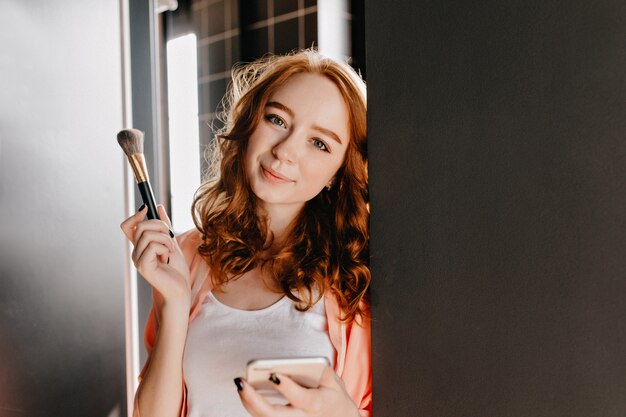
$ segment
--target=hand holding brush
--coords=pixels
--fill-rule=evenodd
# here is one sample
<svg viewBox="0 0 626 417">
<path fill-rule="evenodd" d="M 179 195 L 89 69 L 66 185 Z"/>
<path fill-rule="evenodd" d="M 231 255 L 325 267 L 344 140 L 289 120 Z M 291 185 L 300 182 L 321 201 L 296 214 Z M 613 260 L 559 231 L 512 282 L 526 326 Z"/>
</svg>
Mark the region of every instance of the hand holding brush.
<svg viewBox="0 0 626 417">
<path fill-rule="evenodd" d="M 146 217 L 150 220 L 155 219 L 160 220 L 153 192 L 150 185 L 148 172 L 143 151 L 144 134 L 140 130 L 134 129 L 124 129 L 118 133 L 117 138 L 119 144 L 123 150 L 127 157 L 135 176 L 137 184 L 139 190 L 144 204 L 147 208 Z M 168 227 L 168 231 L 171 238 L 175 238 L 173 232 Z M 169 265 L 169 256 L 166 261 Z"/>
<path fill-rule="evenodd" d="M 117 140 L 127 156 L 134 173 L 144 204 L 138 212 L 126 219 L 121 225 L 123 232 L 133 245 L 132 260 L 139 273 L 168 301 L 168 305 L 178 306 L 183 313 L 188 314 L 190 300 L 189 269 L 184 257 L 171 229 L 171 223 L 163 206 L 156 205 L 153 193 L 150 186 L 148 173 L 143 152 L 144 133 L 135 129 L 125 129 L 118 133 Z"/>
</svg>

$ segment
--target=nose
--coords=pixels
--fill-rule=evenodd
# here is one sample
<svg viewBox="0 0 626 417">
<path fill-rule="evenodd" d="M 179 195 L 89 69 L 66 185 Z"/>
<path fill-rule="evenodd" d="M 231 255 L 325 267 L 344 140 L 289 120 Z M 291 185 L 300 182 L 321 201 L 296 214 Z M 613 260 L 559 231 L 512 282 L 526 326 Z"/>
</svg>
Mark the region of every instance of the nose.
<svg viewBox="0 0 626 417">
<path fill-rule="evenodd" d="M 280 161 L 292 164 L 297 160 L 299 142 L 297 136 L 294 132 L 290 132 L 272 148 L 272 153 L 276 159 L 280 160 Z"/>
</svg>

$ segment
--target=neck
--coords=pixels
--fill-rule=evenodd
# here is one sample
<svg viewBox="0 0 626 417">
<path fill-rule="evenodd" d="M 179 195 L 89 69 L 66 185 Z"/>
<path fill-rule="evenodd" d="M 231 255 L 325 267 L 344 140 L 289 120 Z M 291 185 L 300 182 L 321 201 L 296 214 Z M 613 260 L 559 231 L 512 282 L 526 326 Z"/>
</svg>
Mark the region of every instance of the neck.
<svg viewBox="0 0 626 417">
<path fill-rule="evenodd" d="M 299 213 L 303 207 L 303 204 L 296 205 L 294 204 L 263 204 L 260 208 L 260 214 L 261 214 L 267 217 L 268 225 L 268 229 L 273 235 L 275 244 L 283 240 L 288 232 L 289 227 L 292 222 Z"/>
</svg>

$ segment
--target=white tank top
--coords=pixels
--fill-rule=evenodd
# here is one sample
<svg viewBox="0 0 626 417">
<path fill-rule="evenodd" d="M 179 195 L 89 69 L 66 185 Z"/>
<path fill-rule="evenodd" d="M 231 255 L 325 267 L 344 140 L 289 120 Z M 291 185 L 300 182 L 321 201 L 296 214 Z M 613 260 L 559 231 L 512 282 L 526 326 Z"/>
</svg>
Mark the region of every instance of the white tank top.
<svg viewBox="0 0 626 417">
<path fill-rule="evenodd" d="M 334 367 L 335 351 L 329 338 L 328 329 L 323 296 L 312 309 L 306 312 L 300 312 L 295 309 L 293 303 L 288 297 L 284 297 L 270 306 L 260 310 L 249 311 L 233 308 L 220 303 L 213 295 L 209 293 L 197 316 L 189 325 L 183 361 L 183 372 L 188 391 L 187 403 L 189 417 L 246 417 L 250 416 L 241 404 L 233 379 L 237 377 L 245 377 L 246 362 L 253 359 L 300 356 L 325 356 Z"/>
</svg>

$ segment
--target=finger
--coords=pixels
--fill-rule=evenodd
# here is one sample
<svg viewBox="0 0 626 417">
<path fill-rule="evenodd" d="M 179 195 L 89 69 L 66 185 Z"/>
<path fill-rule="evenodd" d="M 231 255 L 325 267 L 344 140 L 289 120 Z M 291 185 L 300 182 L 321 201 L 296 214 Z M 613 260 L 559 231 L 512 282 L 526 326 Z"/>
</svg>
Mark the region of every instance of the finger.
<svg viewBox="0 0 626 417">
<path fill-rule="evenodd" d="M 134 234 L 135 244 L 140 240 L 143 234 L 148 231 L 158 232 L 164 235 L 169 237 L 173 237 L 171 232 L 167 224 L 161 220 L 153 219 L 151 220 L 146 220 L 139 223 L 135 226 L 135 230 Z"/>
<path fill-rule="evenodd" d="M 120 226 L 126 237 L 132 242 L 134 241 L 134 232 L 136 225 L 143 221 L 146 215 L 147 211 L 146 207 L 144 204 L 141 209 L 136 212 L 136 213 L 125 220 L 120 224 Z"/>
<path fill-rule="evenodd" d="M 270 377 L 270 381 L 274 383 L 275 389 L 281 393 L 294 407 L 299 408 L 308 409 L 315 408 L 315 390 L 311 390 L 302 386 L 286 375 L 282 374 L 272 374 Z"/>
<path fill-rule="evenodd" d="M 136 243 L 135 243 L 132 255 L 133 259 L 137 259 L 145 250 L 148 245 L 152 242 L 156 242 L 168 247 L 170 253 L 174 253 L 174 244 L 173 239 L 161 231 L 148 230 L 142 233 Z"/>
<path fill-rule="evenodd" d="M 273 404 L 269 403 L 267 399 L 260 394 L 249 384 L 244 379 L 240 379 L 242 384 L 243 390 L 238 390 L 242 403 L 247 410 L 254 416 L 259 417 L 307 417 L 303 410 L 296 409 L 289 405 Z"/>
<path fill-rule="evenodd" d="M 145 276 L 144 272 L 150 271 L 154 269 L 158 266 L 158 258 L 161 256 L 165 258 L 169 253 L 169 249 L 168 247 L 156 242 L 150 242 L 142 253 L 139 254 L 136 259 L 133 259 L 135 263 L 137 270 Z"/>
<path fill-rule="evenodd" d="M 157 207 L 157 211 L 160 219 L 165 222 L 169 230 L 172 230 L 172 226 L 171 221 L 163 205 L 158 203 Z"/>
<path fill-rule="evenodd" d="M 250 385 L 243 378 L 239 378 L 240 384 L 238 387 L 238 393 L 244 407 L 252 416 L 259 417 L 265 417 L 276 416 L 279 411 L 271 404 Z M 243 389 L 239 389 L 240 386 Z"/>
</svg>

